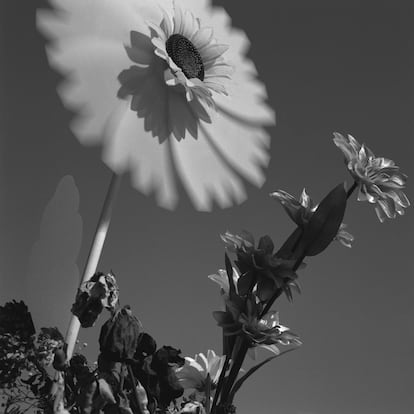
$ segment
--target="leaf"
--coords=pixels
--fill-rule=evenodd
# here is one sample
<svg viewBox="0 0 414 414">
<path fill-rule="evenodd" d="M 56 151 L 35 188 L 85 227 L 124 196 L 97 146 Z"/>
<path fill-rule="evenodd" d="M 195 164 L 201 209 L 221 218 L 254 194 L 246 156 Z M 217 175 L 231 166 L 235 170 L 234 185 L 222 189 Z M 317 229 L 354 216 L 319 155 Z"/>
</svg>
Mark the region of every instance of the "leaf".
<svg viewBox="0 0 414 414">
<path fill-rule="evenodd" d="M 254 281 L 255 283 L 255 274 L 251 271 L 250 271 L 240 276 L 240 277 L 237 282 L 237 287 L 239 296 L 243 296 L 249 294 L 247 293 L 251 292 L 251 288 L 253 284 Z"/>
<path fill-rule="evenodd" d="M 300 254 L 298 253 L 299 249 L 299 245 L 303 245 L 300 242 L 303 232 L 303 228 L 297 227 L 293 233 L 289 237 L 278 251 L 275 256 L 279 258 L 286 259 L 292 259 L 295 257 L 299 257 Z M 294 255 L 295 251 L 297 253 Z"/>
<path fill-rule="evenodd" d="M 233 278 L 233 268 L 230 260 L 226 252 L 225 255 L 225 261 L 226 271 L 229 282 L 229 296 L 232 297 L 236 292 L 236 291 Z"/>
<path fill-rule="evenodd" d="M 241 387 L 246 380 L 260 368 L 264 365 L 276 358 L 281 356 L 282 355 L 297 349 L 298 348 L 291 348 L 284 351 L 277 355 L 273 355 L 269 357 L 263 361 L 249 369 L 245 374 L 236 381 L 229 395 L 229 398 L 228 400 L 231 404 L 234 398 L 234 397 L 237 392 Z"/>
<path fill-rule="evenodd" d="M 309 221 L 309 222 L 305 228 L 303 237 L 304 253 L 308 256 L 314 256 L 320 253 L 327 248 L 337 234 L 339 228 L 342 222 L 345 211 L 347 200 L 347 196 L 344 185 L 342 182 L 330 192 L 321 202 Z"/>
</svg>

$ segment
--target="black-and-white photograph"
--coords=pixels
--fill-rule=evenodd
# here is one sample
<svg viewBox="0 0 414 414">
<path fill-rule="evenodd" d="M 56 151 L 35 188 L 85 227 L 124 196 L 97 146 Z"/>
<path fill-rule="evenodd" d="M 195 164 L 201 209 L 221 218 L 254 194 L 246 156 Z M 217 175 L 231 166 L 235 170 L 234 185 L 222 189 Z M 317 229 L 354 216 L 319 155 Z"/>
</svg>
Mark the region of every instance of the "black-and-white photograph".
<svg viewBox="0 0 414 414">
<path fill-rule="evenodd" d="M 0 414 L 414 414 L 414 268 L 413 264 L 414 90 L 414 0 L 0 0 Z"/>
</svg>

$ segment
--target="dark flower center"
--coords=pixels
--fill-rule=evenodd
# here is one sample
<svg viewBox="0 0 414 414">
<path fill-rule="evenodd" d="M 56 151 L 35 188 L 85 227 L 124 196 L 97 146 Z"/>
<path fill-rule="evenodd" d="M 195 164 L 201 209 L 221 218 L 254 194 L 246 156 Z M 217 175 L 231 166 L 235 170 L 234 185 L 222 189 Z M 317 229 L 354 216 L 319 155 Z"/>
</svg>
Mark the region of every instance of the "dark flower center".
<svg viewBox="0 0 414 414">
<path fill-rule="evenodd" d="M 204 68 L 200 53 L 198 51 L 190 40 L 180 34 L 174 34 L 166 41 L 166 49 L 168 54 L 174 62 L 183 72 L 188 79 L 195 78 L 202 80 L 204 79 Z"/>
</svg>

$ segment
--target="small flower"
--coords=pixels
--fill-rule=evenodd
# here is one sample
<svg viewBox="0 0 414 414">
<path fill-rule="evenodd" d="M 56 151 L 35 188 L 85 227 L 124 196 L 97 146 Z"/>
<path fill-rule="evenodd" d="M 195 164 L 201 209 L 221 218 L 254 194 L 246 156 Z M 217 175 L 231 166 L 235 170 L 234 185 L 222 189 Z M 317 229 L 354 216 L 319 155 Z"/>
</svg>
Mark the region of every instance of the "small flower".
<svg viewBox="0 0 414 414">
<path fill-rule="evenodd" d="M 298 200 L 290 194 L 282 190 L 278 190 L 270 194 L 271 197 L 278 200 L 292 220 L 300 227 L 304 227 L 308 222 L 319 205 L 315 205 L 310 197 L 306 192 L 305 188 L 304 188 L 300 197 Z M 342 223 L 335 238 L 339 242 L 346 247 L 352 247 L 352 243 L 354 239 L 352 235 L 344 230 L 346 228 L 346 224 Z"/>
<path fill-rule="evenodd" d="M 399 167 L 395 165 L 394 161 L 381 157 L 376 157 L 370 149 L 364 145 L 359 144 L 357 140 L 349 134 L 347 138 L 338 133 L 334 133 L 334 143 L 344 154 L 348 169 L 350 173 L 359 187 L 358 201 L 367 201 L 375 205 L 375 210 L 380 222 L 384 222 L 386 218 L 395 218 L 396 214 L 403 215 L 405 210 L 410 204 L 409 200 L 402 190 L 405 188 L 407 176 L 401 173 Z"/>
<path fill-rule="evenodd" d="M 227 248 L 236 253 L 237 257 L 235 261 L 240 275 L 237 282 L 237 287 L 239 295 L 243 296 L 253 291 L 261 301 L 268 301 L 279 288 L 283 289 L 289 298 L 291 298 L 291 287 L 298 288 L 295 280 L 298 276 L 292 269 L 294 264 L 294 260 L 286 260 L 279 257 L 273 251 L 274 247 L 273 242 L 269 236 L 265 236 L 260 239 L 257 248 L 253 237 L 248 231 L 236 236 L 227 232 L 221 237 L 225 243 Z"/>
<path fill-rule="evenodd" d="M 213 314 L 219 325 L 223 328 L 224 334 L 230 336 L 243 334 L 250 344 L 250 347 L 263 346 L 275 353 L 280 353 L 277 347 L 270 348 L 269 346 L 279 344 L 287 345 L 291 344 L 300 345 L 301 343 L 297 335 L 289 331 L 287 327 L 280 325 L 278 312 L 271 311 L 262 316 L 263 308 L 262 304 L 256 302 L 254 295 L 248 295 L 246 299 L 238 297 L 226 300 L 227 308 L 226 312 L 217 311 Z"/>
<path fill-rule="evenodd" d="M 211 388 L 214 389 L 217 384 L 224 365 L 225 356 L 219 356 L 212 350 L 208 350 L 206 356 L 202 353 L 196 354 L 194 359 L 190 357 L 185 357 L 186 363 L 175 371 L 180 383 L 184 389 L 194 389 L 200 392 L 205 392 L 207 384 L 207 381 L 210 381 Z"/>
<path fill-rule="evenodd" d="M 219 269 L 217 274 L 213 274 L 208 276 L 209 279 L 217 283 L 221 288 L 222 292 L 224 295 L 228 295 L 229 293 L 230 288 L 228 276 L 226 270 L 220 269 Z M 236 288 L 236 294 L 237 292 L 237 284 L 240 276 L 236 268 L 233 267 L 233 274 L 232 276 L 234 284 Z"/>
<path fill-rule="evenodd" d="M 71 129 L 82 143 L 89 145 L 101 142 L 104 146 L 104 162 L 117 173 L 130 170 L 134 187 L 146 194 L 155 193 L 158 203 L 167 208 L 173 208 L 177 201 L 177 187 L 174 179 L 173 164 L 197 210 L 210 210 L 214 201 L 223 207 L 242 202 L 246 197 L 242 176 L 258 187 L 264 184 L 263 168 L 269 163 L 268 149 L 271 139 L 263 127 L 275 124 L 274 112 L 265 104 L 266 90 L 258 80 L 255 66 L 245 55 L 250 44 L 244 33 L 231 27 L 231 20 L 223 8 L 213 7 L 210 1 L 174 0 L 99 0 L 71 1 L 49 0 L 55 10 L 41 10 L 37 16 L 37 25 L 51 42 L 47 49 L 50 64 L 66 76 L 64 85 L 58 91 L 65 105 L 77 112 Z"/>
</svg>

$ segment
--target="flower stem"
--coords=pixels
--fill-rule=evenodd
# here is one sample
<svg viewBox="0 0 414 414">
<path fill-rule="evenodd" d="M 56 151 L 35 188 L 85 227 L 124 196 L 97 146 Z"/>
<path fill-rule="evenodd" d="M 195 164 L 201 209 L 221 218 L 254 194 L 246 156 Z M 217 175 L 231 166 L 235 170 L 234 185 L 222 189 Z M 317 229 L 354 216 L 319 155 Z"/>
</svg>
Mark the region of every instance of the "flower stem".
<svg viewBox="0 0 414 414">
<path fill-rule="evenodd" d="M 358 186 L 358 182 L 356 181 L 355 180 L 352 186 L 351 186 L 347 192 L 347 199 L 349 199 L 353 192 L 357 187 Z"/>
<path fill-rule="evenodd" d="M 283 288 L 278 288 L 271 298 L 266 304 L 259 318 L 263 318 L 270 309 L 273 304 L 276 300 L 283 292 Z"/>
<path fill-rule="evenodd" d="M 213 401 L 211 408 L 211 414 L 215 414 L 215 410 L 221 390 L 223 386 L 225 376 L 230 360 L 230 354 L 226 354 L 226 356 L 224 364 L 221 372 L 220 375 L 215 393 Z"/>
<path fill-rule="evenodd" d="M 138 393 L 137 386 L 133 372 L 132 367 L 128 364 L 127 363 L 127 368 L 131 383 L 132 383 L 133 392 L 132 393 L 135 401 L 137 413 L 135 414 L 143 414 L 141 409 L 140 398 L 139 394 Z"/>
<path fill-rule="evenodd" d="M 230 372 L 224 385 L 221 397 L 221 405 L 225 407 L 228 403 L 228 398 L 232 387 L 237 378 L 241 367 L 243 363 L 249 347 L 247 341 L 242 336 L 238 336 L 236 341 L 233 363 L 231 367 Z"/>
<path fill-rule="evenodd" d="M 121 175 L 113 174 L 107 192 L 92 244 L 89 253 L 80 284 L 88 281 L 96 271 L 100 258 L 111 219 L 112 211 L 121 180 Z M 65 341 L 67 344 L 67 348 L 66 353 L 68 362 L 71 359 L 80 327 L 79 319 L 74 315 L 72 315 L 66 335 Z"/>
</svg>

